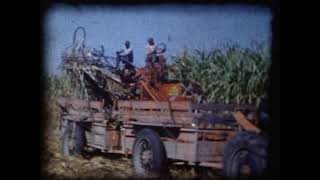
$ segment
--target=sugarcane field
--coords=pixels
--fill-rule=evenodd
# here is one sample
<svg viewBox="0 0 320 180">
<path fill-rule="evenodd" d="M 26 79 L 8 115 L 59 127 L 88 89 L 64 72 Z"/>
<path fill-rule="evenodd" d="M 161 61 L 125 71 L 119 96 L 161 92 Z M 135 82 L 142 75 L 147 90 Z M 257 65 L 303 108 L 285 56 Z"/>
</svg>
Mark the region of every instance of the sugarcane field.
<svg viewBox="0 0 320 180">
<path fill-rule="evenodd" d="M 143 178 L 170 179 L 233 179 L 263 177 L 268 167 L 270 154 L 268 150 L 270 142 L 268 124 L 270 120 L 268 89 L 270 85 L 271 51 L 270 42 L 270 13 L 267 7 L 217 6 L 207 7 L 199 5 L 181 7 L 177 5 L 101 7 L 91 8 L 82 7 L 74 8 L 62 5 L 54 8 L 47 17 L 47 71 L 49 71 L 43 79 L 45 85 L 44 104 L 45 108 L 42 135 L 41 158 L 41 176 L 45 178 L 62 179 L 139 179 Z"/>
</svg>

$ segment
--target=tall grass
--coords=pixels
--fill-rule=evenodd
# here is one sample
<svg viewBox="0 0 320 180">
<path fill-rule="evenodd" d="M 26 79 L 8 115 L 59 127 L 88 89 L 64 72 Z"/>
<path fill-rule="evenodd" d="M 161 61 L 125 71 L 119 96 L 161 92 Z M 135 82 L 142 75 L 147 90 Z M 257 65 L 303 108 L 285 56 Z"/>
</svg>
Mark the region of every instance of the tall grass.
<svg viewBox="0 0 320 180">
<path fill-rule="evenodd" d="M 269 49 L 265 46 L 261 45 L 257 45 L 250 49 L 248 48 L 243 48 L 235 44 L 226 44 L 220 48 L 209 51 L 205 51 L 185 49 L 182 53 L 172 57 L 173 62 L 170 66 L 172 70 L 169 74 L 169 77 L 179 80 L 188 87 L 189 83 L 198 88 L 198 93 L 202 95 L 210 102 L 234 103 L 241 104 L 246 103 L 258 105 L 263 97 L 267 95 L 267 90 L 270 66 L 271 62 Z M 61 75 L 55 75 L 46 77 L 46 96 L 51 98 L 62 96 L 84 98 L 84 92 L 78 79 L 64 73 Z"/>
<path fill-rule="evenodd" d="M 44 77 L 44 83 L 45 87 L 44 94 L 45 96 L 43 100 L 45 106 L 44 110 L 45 110 L 44 116 L 45 120 L 45 134 L 55 133 L 59 133 L 59 129 L 60 123 L 59 118 L 60 120 L 61 111 L 56 102 L 56 98 L 61 97 L 70 97 L 81 98 L 82 94 L 83 94 L 81 89 L 79 83 L 68 75 L 63 73 L 64 74 L 58 75 L 48 75 Z"/>
<path fill-rule="evenodd" d="M 81 98 L 83 94 L 83 92 L 80 85 L 77 80 L 68 75 L 63 73 L 64 74 L 58 75 L 54 75 L 46 76 L 45 79 L 45 94 L 47 99 L 50 99 L 58 97 L 74 97 Z"/>
<path fill-rule="evenodd" d="M 246 103 L 258 105 L 263 97 L 267 96 L 266 91 L 268 85 L 269 71 L 271 63 L 268 48 L 265 46 L 258 45 L 253 49 L 245 48 L 235 45 L 226 44 L 222 48 L 209 51 L 192 50 L 186 49 L 179 55 L 172 57 L 173 59 L 172 69 L 170 76 L 181 81 L 187 86 L 191 83 L 198 86 L 201 92 L 206 98 L 210 102 L 235 103 L 239 104 Z"/>
</svg>

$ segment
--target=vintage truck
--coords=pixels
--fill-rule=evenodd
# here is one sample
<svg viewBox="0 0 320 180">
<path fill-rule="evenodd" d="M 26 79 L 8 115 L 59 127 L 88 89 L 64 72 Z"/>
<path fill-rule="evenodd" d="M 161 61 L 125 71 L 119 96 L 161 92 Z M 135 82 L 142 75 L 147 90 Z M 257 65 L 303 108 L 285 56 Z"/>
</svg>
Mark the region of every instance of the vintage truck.
<svg viewBox="0 0 320 180">
<path fill-rule="evenodd" d="M 83 85 L 85 80 L 91 89 L 99 89 L 105 98 L 97 98 L 93 100 L 87 97 L 82 99 L 68 98 L 59 98 L 57 101 L 62 110 L 61 117 L 61 122 L 63 141 L 63 150 L 65 155 L 76 153 L 80 154 L 89 149 L 96 149 L 106 153 L 116 153 L 125 155 L 132 158 L 135 173 L 139 176 L 156 177 L 164 175 L 168 170 L 168 166 L 172 163 L 182 162 L 193 165 L 210 167 L 223 170 L 225 176 L 231 178 L 253 175 L 261 175 L 267 166 L 267 155 L 268 142 L 263 130 L 259 127 L 262 121 L 261 116 L 264 112 L 252 105 L 241 104 L 201 103 L 191 94 L 186 93 L 187 89 L 180 82 L 163 80 L 166 71 L 165 58 L 161 55 L 157 61 L 143 68 L 139 68 L 130 75 L 134 81 L 126 82 L 115 71 L 97 65 L 85 63 L 86 61 L 84 50 L 77 56 L 73 53 L 82 51 L 74 47 L 86 47 L 84 46 L 76 46 L 75 42 L 69 53 L 64 56 L 65 68 L 68 72 L 76 72 L 83 75 L 78 79 Z M 121 88 L 111 90 L 106 86 L 106 82 L 112 82 Z M 118 95 L 121 90 L 126 90 L 126 96 Z M 102 54 L 98 59 L 105 58 Z"/>
<path fill-rule="evenodd" d="M 105 112 L 103 108 L 103 102 L 97 101 L 91 101 L 76 99 L 64 98 L 58 100 L 64 111 L 61 117 L 63 128 L 63 132 L 64 154 L 69 155 L 71 151 L 81 154 L 85 147 L 95 148 L 107 153 L 118 153 L 126 155 L 132 155 L 132 160 L 135 172 L 141 176 L 157 176 L 162 174 L 168 169 L 168 162 L 184 162 L 201 166 L 211 167 L 217 169 L 223 169 L 227 177 L 234 178 L 244 175 L 258 175 L 262 173 L 267 164 L 267 142 L 261 131 L 257 126 L 259 119 L 258 114 L 254 107 L 242 105 L 210 104 L 195 104 L 192 99 L 159 101 L 149 100 L 118 100 L 114 105 L 112 112 Z M 70 146 L 71 138 L 74 138 L 73 145 Z"/>
</svg>

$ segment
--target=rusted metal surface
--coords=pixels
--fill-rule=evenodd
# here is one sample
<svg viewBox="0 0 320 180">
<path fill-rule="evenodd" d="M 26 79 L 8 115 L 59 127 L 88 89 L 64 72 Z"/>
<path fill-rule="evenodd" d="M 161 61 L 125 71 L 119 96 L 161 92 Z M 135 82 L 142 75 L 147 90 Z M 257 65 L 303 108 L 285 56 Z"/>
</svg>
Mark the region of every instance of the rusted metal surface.
<svg viewBox="0 0 320 180">
<path fill-rule="evenodd" d="M 197 154 L 197 160 L 201 162 L 210 162 L 219 160 L 220 159 L 216 157 L 220 157 L 223 156 L 223 152 L 226 141 L 198 141 L 197 146 L 198 146 L 197 150 L 198 150 L 196 154 Z"/>
<path fill-rule="evenodd" d="M 246 118 L 242 112 L 238 111 L 236 112 L 233 113 L 233 114 L 235 118 L 235 119 L 241 127 L 250 132 L 260 133 L 262 131 L 259 128 L 254 125 L 247 119 Z"/>
</svg>

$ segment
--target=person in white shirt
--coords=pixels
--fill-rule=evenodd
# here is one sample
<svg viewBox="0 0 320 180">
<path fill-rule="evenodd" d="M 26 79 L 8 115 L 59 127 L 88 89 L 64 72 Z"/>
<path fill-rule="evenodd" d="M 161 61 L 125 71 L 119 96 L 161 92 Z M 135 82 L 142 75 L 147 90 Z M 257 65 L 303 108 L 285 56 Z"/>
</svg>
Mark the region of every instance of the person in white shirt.
<svg viewBox="0 0 320 180">
<path fill-rule="evenodd" d="M 148 40 L 148 44 L 146 48 L 147 50 L 147 57 L 146 62 L 149 63 L 153 63 L 155 61 L 156 57 L 156 53 L 155 51 L 156 45 L 153 38 L 149 38 Z"/>
</svg>

